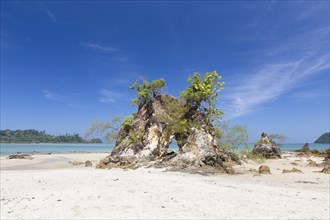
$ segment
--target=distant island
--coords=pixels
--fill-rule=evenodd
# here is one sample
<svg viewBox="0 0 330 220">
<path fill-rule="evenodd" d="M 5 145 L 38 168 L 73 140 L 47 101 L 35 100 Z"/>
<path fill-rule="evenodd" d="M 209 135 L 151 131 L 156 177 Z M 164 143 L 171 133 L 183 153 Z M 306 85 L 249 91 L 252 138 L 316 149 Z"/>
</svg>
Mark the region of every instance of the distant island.
<svg viewBox="0 0 330 220">
<path fill-rule="evenodd" d="M 314 143 L 323 143 L 325 144 L 330 143 L 330 132 L 326 133 L 325 133 L 318 138 Z"/>
<path fill-rule="evenodd" d="M 70 134 L 60 135 L 56 136 L 48 134 L 43 130 L 44 131 L 38 131 L 33 129 L 23 130 L 11 130 L 8 129 L 4 130 L 0 130 L 0 142 L 3 143 L 102 143 L 102 140 L 98 138 L 94 138 L 90 140 L 86 140 L 79 136 L 79 134 Z"/>
</svg>

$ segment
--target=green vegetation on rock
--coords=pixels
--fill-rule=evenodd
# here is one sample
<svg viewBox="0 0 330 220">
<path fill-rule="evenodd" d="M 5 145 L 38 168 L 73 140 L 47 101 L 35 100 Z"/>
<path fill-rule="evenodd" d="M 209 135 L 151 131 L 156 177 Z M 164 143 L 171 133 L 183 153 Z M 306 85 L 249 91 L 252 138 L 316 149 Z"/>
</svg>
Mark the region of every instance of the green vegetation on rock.
<svg viewBox="0 0 330 220">
<path fill-rule="evenodd" d="M 134 84 L 131 87 L 130 85 L 130 89 L 135 90 L 137 90 L 138 94 L 138 97 L 132 100 L 132 104 L 133 106 L 137 106 L 139 107 L 146 103 L 149 99 L 157 97 L 161 93 L 162 89 L 166 87 L 166 83 L 164 79 L 161 79 L 157 80 L 153 80 L 151 83 L 145 80 L 143 80 L 143 82 L 139 84 L 139 80 L 136 80 Z"/>
<path fill-rule="evenodd" d="M 186 105 L 203 113 L 207 116 L 208 120 L 212 120 L 213 121 L 218 119 L 224 113 L 216 107 L 216 102 L 218 101 L 218 97 L 220 93 L 223 89 L 224 82 L 220 80 L 223 78 L 215 71 L 213 72 L 209 72 L 205 73 L 203 77 L 197 72 L 188 78 L 189 87 L 185 91 L 181 92 L 181 98 L 185 101 Z"/>
<path fill-rule="evenodd" d="M 138 80 L 129 88 L 137 91 L 137 98 L 132 100 L 133 106 L 138 106 L 139 113 L 143 105 L 143 111 L 149 111 L 147 103 L 153 100 L 157 99 L 166 112 L 153 114 L 154 119 L 164 125 L 163 135 L 167 139 L 173 136 L 180 147 L 186 141 L 193 128 L 199 129 L 202 128 L 211 131 L 218 139 L 219 147 L 227 150 L 231 150 L 246 142 L 248 138 L 246 129 L 242 126 L 229 127 L 226 123 L 220 121 L 223 112 L 217 107 L 218 98 L 223 88 L 224 83 L 221 76 L 215 71 L 208 72 L 203 75 L 196 72 L 188 78 L 188 86 L 180 95 L 181 100 L 169 95 L 162 94 L 162 90 L 166 85 L 165 79 L 160 79 L 149 82 L 145 80 L 141 81 Z M 139 124 L 136 113 L 128 116 L 124 119 L 118 116 L 113 117 L 111 121 L 107 122 L 94 121 L 87 132 L 87 136 L 96 135 L 105 135 L 107 140 L 111 142 L 122 142 L 126 136 L 125 143 L 130 143 L 141 144 L 141 140 L 146 132 L 139 126 Z M 138 124 L 133 124 L 136 121 Z"/>
</svg>

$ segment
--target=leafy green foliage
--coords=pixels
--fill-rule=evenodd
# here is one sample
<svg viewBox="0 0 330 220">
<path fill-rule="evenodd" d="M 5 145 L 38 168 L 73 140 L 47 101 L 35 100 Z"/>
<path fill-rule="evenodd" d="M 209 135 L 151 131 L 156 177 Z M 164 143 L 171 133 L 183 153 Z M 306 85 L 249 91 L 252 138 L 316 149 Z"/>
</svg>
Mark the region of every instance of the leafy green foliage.
<svg viewBox="0 0 330 220">
<path fill-rule="evenodd" d="M 218 97 L 223 88 L 224 82 L 221 81 L 222 78 L 216 71 L 204 73 L 203 78 L 199 73 L 195 73 L 188 78 L 189 87 L 181 93 L 181 97 L 185 102 L 181 101 L 169 96 L 161 95 L 162 89 L 166 87 L 166 83 L 164 79 L 160 79 L 149 82 L 145 80 L 142 81 L 136 80 L 135 83 L 129 88 L 138 92 L 138 97 L 132 100 L 132 105 L 140 108 L 145 104 L 151 100 L 161 96 L 160 100 L 164 105 L 167 113 L 154 116 L 162 123 L 166 124 L 164 132 L 168 135 L 174 135 L 179 145 L 181 143 L 188 137 L 189 133 L 193 127 L 198 128 L 206 121 L 206 124 L 209 124 L 209 128 L 214 129 L 213 124 L 216 121 L 221 118 L 222 111 L 216 107 L 216 102 L 218 101 Z M 134 120 L 132 116 L 129 116 L 119 124 L 119 119 L 114 119 L 110 122 L 101 122 L 99 121 L 93 122 L 91 127 L 87 132 L 87 134 L 97 134 L 102 135 L 106 134 L 107 140 L 116 140 L 121 141 L 128 137 L 129 142 L 139 143 L 144 135 L 144 130 L 138 129 L 133 126 Z M 133 114 L 134 118 L 137 114 Z M 119 130 L 122 126 L 123 130 Z M 205 116 L 207 117 L 205 121 Z"/>
<path fill-rule="evenodd" d="M 133 122 L 134 120 L 132 116 L 127 116 L 121 124 L 122 127 L 126 127 L 131 128 L 133 126 Z"/>
<path fill-rule="evenodd" d="M 209 120 L 215 120 L 220 118 L 223 113 L 221 110 L 216 107 L 216 102 L 218 101 L 218 97 L 220 93 L 223 89 L 224 82 L 220 80 L 223 78 L 215 71 L 213 72 L 209 72 L 205 73 L 203 77 L 197 72 L 188 78 L 189 87 L 185 91 L 181 92 L 181 97 L 186 103 L 188 107 L 194 108 L 206 114 Z"/>
<path fill-rule="evenodd" d="M 165 106 L 167 114 L 158 114 L 154 116 L 158 119 L 158 120 L 166 125 L 164 132 L 169 135 L 171 135 L 180 134 L 180 138 L 178 135 L 176 139 L 184 138 L 188 136 L 188 131 L 189 131 L 191 127 L 198 127 L 198 123 L 195 123 L 194 121 L 186 119 L 185 116 L 189 109 L 189 108 L 185 106 L 182 102 L 174 98 L 173 98 L 166 96 L 162 96 L 162 101 Z M 180 140 L 177 140 L 178 144 L 180 144 Z"/>
<path fill-rule="evenodd" d="M 162 89 L 166 87 L 166 83 L 164 79 L 162 78 L 158 80 L 153 80 L 151 83 L 145 80 L 141 83 L 139 85 L 139 81 L 137 79 L 135 82 L 131 87 L 130 85 L 130 89 L 135 90 L 137 90 L 138 94 L 138 97 L 132 100 L 132 105 L 135 106 L 139 106 L 139 107 L 144 104 L 149 100 L 152 98 L 154 98 L 161 94 Z"/>
<path fill-rule="evenodd" d="M 136 131 L 132 131 L 132 130 L 128 132 L 129 142 L 135 144 L 139 145 L 143 145 L 142 140 L 142 138 L 144 134 L 144 129 L 139 129 Z"/>
<path fill-rule="evenodd" d="M 45 133 L 45 131 L 38 131 L 33 129 L 25 130 L 12 130 L 6 129 L 8 130 L 0 130 L 0 137 L 1 143 L 86 143 L 87 141 L 80 137 L 79 134 L 68 134 L 56 136 L 50 135 Z"/>
<path fill-rule="evenodd" d="M 218 139 L 219 145 L 220 148 L 225 149 L 231 151 L 236 151 L 240 147 L 246 146 L 247 148 L 248 136 L 247 129 L 243 126 L 239 125 L 231 126 L 226 122 L 222 122 L 217 124 L 216 129 L 216 135 Z"/>
<path fill-rule="evenodd" d="M 134 120 L 132 116 L 127 116 L 121 124 L 121 125 L 124 129 L 129 138 L 129 141 L 130 143 L 139 144 L 141 145 L 142 143 L 142 138 L 144 134 L 144 130 L 143 129 L 139 129 L 136 131 L 133 130 L 133 124 Z"/>
</svg>

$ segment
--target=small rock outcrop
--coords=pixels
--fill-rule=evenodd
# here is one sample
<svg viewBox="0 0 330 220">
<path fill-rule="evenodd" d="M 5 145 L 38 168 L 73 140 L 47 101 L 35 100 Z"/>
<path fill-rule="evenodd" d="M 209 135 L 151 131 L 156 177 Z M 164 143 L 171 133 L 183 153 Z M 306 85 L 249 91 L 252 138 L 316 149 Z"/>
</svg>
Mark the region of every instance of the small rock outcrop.
<svg viewBox="0 0 330 220">
<path fill-rule="evenodd" d="M 14 155 L 9 155 L 9 157 L 7 158 L 12 159 L 33 159 L 33 157 L 29 154 L 12 154 Z"/>
<path fill-rule="evenodd" d="M 326 148 L 328 149 L 325 149 L 324 153 L 325 151 L 325 157 L 324 162 L 325 166 L 329 166 L 330 168 L 330 148 Z"/>
<path fill-rule="evenodd" d="M 321 173 L 330 174 L 330 166 L 328 167 L 326 167 L 321 170 Z"/>
<path fill-rule="evenodd" d="M 285 173 L 295 173 L 293 172 L 298 173 L 302 173 L 302 171 L 294 167 L 295 168 L 290 169 L 292 170 L 283 169 L 282 171 L 283 175 Z"/>
<path fill-rule="evenodd" d="M 209 166 L 214 167 L 227 173 L 234 173 L 228 164 L 234 161 L 240 163 L 239 158 L 232 153 L 226 151 L 219 148 L 217 143 L 213 126 L 209 124 L 206 116 L 194 109 L 190 109 L 182 115 L 179 119 L 182 124 L 178 129 L 170 129 L 176 116 L 168 106 L 175 106 L 176 109 L 183 108 L 184 104 L 179 100 L 171 96 L 165 95 L 160 95 L 155 98 L 142 105 L 130 124 L 124 125 L 119 132 L 115 146 L 110 155 L 100 161 L 96 168 L 126 167 L 131 168 L 147 165 L 178 167 L 184 168 L 189 167 L 196 167 Z M 178 152 L 168 152 L 169 145 L 175 139 L 179 148 Z M 192 122 L 198 122 L 197 126 Z M 194 125 L 185 126 L 190 123 Z"/>
<path fill-rule="evenodd" d="M 310 156 L 321 157 L 325 157 L 325 160 L 330 159 L 330 148 L 326 148 L 323 152 L 316 149 L 311 150 L 310 147 L 311 146 L 307 143 L 300 149 L 294 151 L 298 153 L 298 155 L 303 156 Z"/>
<path fill-rule="evenodd" d="M 300 153 L 307 155 L 310 155 L 311 153 L 310 147 L 309 143 L 307 143 L 300 149 L 294 151 Z"/>
<path fill-rule="evenodd" d="M 84 164 L 84 163 L 80 161 L 74 160 L 75 161 L 70 161 L 68 162 L 74 166 L 76 166 Z"/>
<path fill-rule="evenodd" d="M 259 174 L 271 174 L 270 168 L 266 165 L 261 165 L 259 168 L 259 172 L 258 170 Z"/>
<path fill-rule="evenodd" d="M 92 165 L 93 165 L 91 161 L 87 160 L 85 163 L 85 167 L 92 167 Z"/>
<path fill-rule="evenodd" d="M 254 146 L 253 151 L 254 154 L 260 154 L 264 156 L 265 158 L 270 159 L 274 159 L 281 158 L 281 151 L 279 145 L 277 144 L 273 141 L 268 138 L 267 134 L 263 132 L 261 135 L 261 137 Z"/>
<path fill-rule="evenodd" d="M 318 163 L 310 159 L 307 160 L 308 164 L 306 165 L 313 167 L 321 167 L 325 164 L 323 163 Z"/>
</svg>

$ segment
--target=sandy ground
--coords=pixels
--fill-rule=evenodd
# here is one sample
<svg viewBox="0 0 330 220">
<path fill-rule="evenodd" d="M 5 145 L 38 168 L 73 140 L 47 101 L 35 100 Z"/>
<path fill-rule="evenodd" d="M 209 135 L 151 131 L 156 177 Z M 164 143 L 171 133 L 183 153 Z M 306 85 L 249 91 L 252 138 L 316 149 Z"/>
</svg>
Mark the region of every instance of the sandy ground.
<svg viewBox="0 0 330 220">
<path fill-rule="evenodd" d="M 148 219 L 291 219 L 329 219 L 329 197 L 330 175 L 321 173 L 313 173 L 323 168 L 307 166 L 307 158 L 298 158 L 291 154 L 287 154 L 282 160 L 269 160 L 264 163 L 270 167 L 272 175 L 260 175 L 248 170 L 257 169 L 260 165 L 252 161 L 236 167 L 237 175 L 204 175 L 175 172 L 168 172 L 163 169 L 150 169 L 124 170 L 118 169 L 102 170 L 92 167 L 74 166 L 67 161 L 79 161 L 92 160 L 94 163 L 108 154 L 94 153 L 86 154 L 34 155 L 34 160 L 11 160 L 1 157 L 1 219 Z M 294 173 L 282 174 L 282 169 L 290 169 L 294 167 L 301 169 L 304 173 Z M 322 158 L 310 158 L 316 161 L 320 162 Z"/>
</svg>

